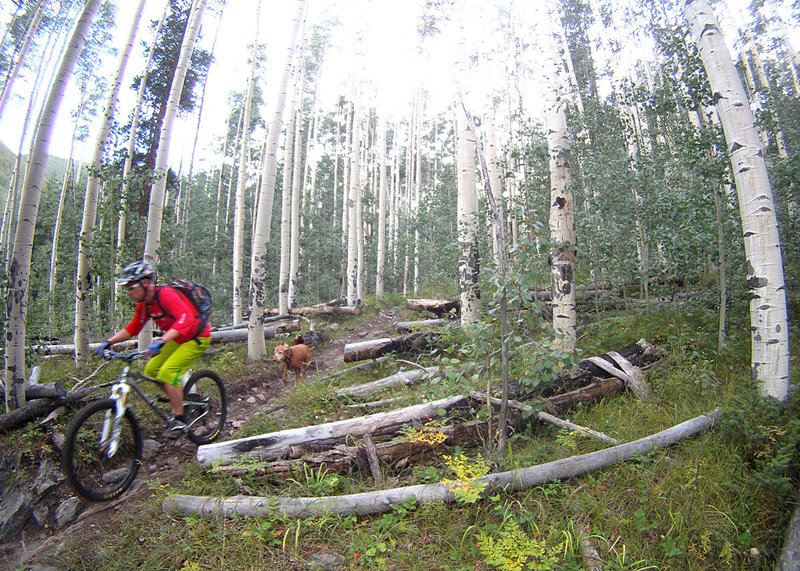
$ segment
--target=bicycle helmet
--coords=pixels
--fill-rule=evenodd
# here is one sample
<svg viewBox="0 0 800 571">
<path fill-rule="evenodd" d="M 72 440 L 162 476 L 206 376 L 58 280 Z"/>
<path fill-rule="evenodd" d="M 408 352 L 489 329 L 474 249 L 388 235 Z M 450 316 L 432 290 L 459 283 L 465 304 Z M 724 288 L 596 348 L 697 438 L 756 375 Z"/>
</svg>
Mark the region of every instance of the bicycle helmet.
<svg viewBox="0 0 800 571">
<path fill-rule="evenodd" d="M 132 283 L 140 281 L 146 278 L 155 279 L 155 272 L 152 266 L 147 261 L 135 261 L 124 267 L 120 276 L 117 281 L 118 285 L 123 286 Z"/>
</svg>

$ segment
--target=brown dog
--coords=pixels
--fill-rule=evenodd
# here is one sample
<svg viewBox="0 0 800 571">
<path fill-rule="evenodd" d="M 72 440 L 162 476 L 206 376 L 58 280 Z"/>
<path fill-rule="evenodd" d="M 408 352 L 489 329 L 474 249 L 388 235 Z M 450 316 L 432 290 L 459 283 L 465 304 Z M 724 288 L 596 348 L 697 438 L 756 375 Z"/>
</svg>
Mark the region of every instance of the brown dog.
<svg viewBox="0 0 800 571">
<path fill-rule="evenodd" d="M 282 378 L 283 383 L 285 384 L 287 371 L 290 369 L 295 373 L 298 379 L 304 378 L 308 369 L 312 350 L 313 349 L 304 344 L 299 344 L 290 346 L 284 342 L 275 347 L 274 352 L 274 361 L 278 363 L 283 362 L 285 365 Z"/>
</svg>

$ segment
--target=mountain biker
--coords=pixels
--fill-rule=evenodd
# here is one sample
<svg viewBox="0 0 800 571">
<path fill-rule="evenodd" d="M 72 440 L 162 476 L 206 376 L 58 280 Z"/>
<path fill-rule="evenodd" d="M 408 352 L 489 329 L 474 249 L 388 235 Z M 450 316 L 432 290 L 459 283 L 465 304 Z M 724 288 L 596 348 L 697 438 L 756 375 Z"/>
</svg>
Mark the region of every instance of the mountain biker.
<svg viewBox="0 0 800 571">
<path fill-rule="evenodd" d="M 149 319 L 153 319 L 155 323 L 163 332 L 148 348 L 146 353 L 150 358 L 144 370 L 145 374 L 161 381 L 159 386 L 166 394 L 174 413 L 166 434 L 167 438 L 176 438 L 183 434 L 189 421 L 184 415 L 181 377 L 206 350 L 210 342 L 210 326 L 202 321 L 192 302 L 181 293 L 168 286 L 158 286 L 156 272 L 150 264 L 144 261 L 137 261 L 125 266 L 117 283 L 121 286 L 126 286 L 129 297 L 136 304 L 134 317 L 129 324 L 99 345 L 95 351 L 103 357 L 110 345 L 130 339 L 140 332 Z"/>
</svg>

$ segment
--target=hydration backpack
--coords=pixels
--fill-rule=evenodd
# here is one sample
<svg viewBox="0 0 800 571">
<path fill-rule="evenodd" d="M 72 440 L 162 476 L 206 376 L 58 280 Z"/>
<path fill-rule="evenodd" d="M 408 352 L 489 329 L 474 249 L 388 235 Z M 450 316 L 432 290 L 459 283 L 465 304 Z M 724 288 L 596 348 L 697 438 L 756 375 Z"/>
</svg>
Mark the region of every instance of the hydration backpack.
<svg viewBox="0 0 800 571">
<path fill-rule="evenodd" d="M 189 279 L 179 279 L 165 285 L 184 295 L 192 304 L 198 313 L 200 319 L 200 323 L 198 329 L 198 336 L 203 330 L 211 317 L 213 303 L 211 294 L 206 287 Z"/>
</svg>

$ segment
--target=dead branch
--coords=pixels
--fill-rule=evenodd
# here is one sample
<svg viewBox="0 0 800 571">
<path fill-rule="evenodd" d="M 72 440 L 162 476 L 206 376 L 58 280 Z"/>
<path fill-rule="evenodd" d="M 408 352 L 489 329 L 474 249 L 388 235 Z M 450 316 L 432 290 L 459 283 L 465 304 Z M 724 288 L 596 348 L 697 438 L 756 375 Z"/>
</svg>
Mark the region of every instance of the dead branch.
<svg viewBox="0 0 800 571">
<path fill-rule="evenodd" d="M 340 496 L 291 498 L 281 497 L 249 497 L 239 496 L 226 498 L 202 496 L 174 495 L 166 498 L 162 504 L 162 510 L 168 514 L 192 514 L 230 517 L 237 516 L 273 516 L 278 514 L 290 517 L 307 518 L 335 513 L 339 515 L 384 513 L 412 498 L 421 503 L 436 501 L 452 502 L 457 498 L 445 483 L 419 485 Z M 590 453 L 571 457 L 536 466 L 484 476 L 473 481 L 488 484 L 483 494 L 490 494 L 499 491 L 512 492 L 530 488 L 556 479 L 564 480 L 625 461 L 637 455 L 665 448 L 714 426 L 721 409 L 710 412 L 660 432 L 632 442 Z"/>
</svg>

